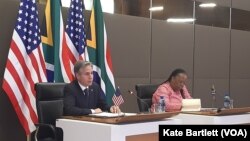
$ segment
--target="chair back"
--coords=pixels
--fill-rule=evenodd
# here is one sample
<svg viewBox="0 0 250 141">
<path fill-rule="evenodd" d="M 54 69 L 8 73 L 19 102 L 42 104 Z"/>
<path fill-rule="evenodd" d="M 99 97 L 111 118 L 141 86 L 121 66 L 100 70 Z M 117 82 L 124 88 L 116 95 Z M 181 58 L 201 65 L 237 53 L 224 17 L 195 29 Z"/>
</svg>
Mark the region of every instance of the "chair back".
<svg viewBox="0 0 250 141">
<path fill-rule="evenodd" d="M 37 110 L 39 122 L 40 123 L 50 124 L 55 125 L 55 123 L 56 119 L 61 117 L 63 114 L 63 96 L 64 96 L 63 92 L 64 86 L 67 84 L 65 83 L 37 83 L 35 86 L 36 94 L 37 106 Z"/>
<path fill-rule="evenodd" d="M 150 108 L 152 104 L 152 97 L 157 88 L 158 88 L 159 84 L 136 84 L 135 87 L 137 94 L 137 96 L 141 99 L 137 99 L 137 101 L 140 113 L 141 112 L 147 112 L 148 110 L 148 108 Z"/>
</svg>

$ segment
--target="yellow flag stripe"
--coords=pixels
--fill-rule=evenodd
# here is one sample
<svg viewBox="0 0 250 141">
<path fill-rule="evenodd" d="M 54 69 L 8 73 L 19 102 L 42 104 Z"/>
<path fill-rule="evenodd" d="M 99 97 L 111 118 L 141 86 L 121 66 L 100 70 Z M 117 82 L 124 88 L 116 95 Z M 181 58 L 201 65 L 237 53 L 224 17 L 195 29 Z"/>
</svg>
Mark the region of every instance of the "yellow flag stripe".
<svg viewBox="0 0 250 141">
<path fill-rule="evenodd" d="M 87 40 L 87 45 L 88 47 L 92 47 L 92 48 L 96 49 L 96 30 L 95 23 L 95 19 L 94 14 L 95 16 L 94 8 L 92 8 L 92 10 L 90 20 L 90 24 L 91 36 L 91 40 Z"/>
<path fill-rule="evenodd" d="M 51 3 L 50 5 L 51 1 L 50 3 L 51 0 L 48 0 L 46 6 L 45 10 L 46 26 L 47 36 L 48 37 L 42 36 L 42 43 L 45 43 L 51 46 L 53 46 L 52 30 L 51 15 Z"/>
</svg>

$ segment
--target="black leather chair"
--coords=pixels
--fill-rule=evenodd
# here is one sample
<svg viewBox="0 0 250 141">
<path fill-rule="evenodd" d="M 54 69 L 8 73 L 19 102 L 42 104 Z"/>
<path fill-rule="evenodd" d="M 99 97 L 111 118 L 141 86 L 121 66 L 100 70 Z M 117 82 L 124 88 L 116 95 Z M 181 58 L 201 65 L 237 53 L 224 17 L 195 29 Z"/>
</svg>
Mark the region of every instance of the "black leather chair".
<svg viewBox="0 0 250 141">
<path fill-rule="evenodd" d="M 37 110 L 39 123 L 37 124 L 37 128 L 34 134 L 34 140 L 37 141 L 62 141 L 63 139 L 63 132 L 61 128 L 59 128 L 55 127 L 55 123 L 56 119 L 61 117 L 63 114 L 63 90 L 66 83 L 37 83 L 35 86 L 36 93 L 36 97 L 37 103 L 36 101 L 37 106 Z"/>
<path fill-rule="evenodd" d="M 138 95 L 139 99 L 137 99 L 137 101 L 140 113 L 141 112 L 148 112 L 148 109 L 151 107 L 152 103 L 152 96 L 154 92 L 155 92 L 159 85 L 157 84 L 136 84 L 135 87 L 137 93 L 137 97 Z"/>
</svg>

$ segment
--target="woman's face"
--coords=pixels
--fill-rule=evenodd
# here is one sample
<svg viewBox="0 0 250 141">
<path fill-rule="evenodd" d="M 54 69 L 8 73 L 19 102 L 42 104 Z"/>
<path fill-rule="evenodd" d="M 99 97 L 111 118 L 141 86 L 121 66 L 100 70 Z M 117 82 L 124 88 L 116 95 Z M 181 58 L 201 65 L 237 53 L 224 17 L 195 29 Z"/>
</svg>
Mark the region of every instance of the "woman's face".
<svg viewBox="0 0 250 141">
<path fill-rule="evenodd" d="M 175 91 L 177 91 L 181 90 L 184 86 L 187 80 L 187 75 L 183 73 L 179 73 L 181 74 L 176 75 L 178 76 L 172 77 L 171 85 Z"/>
</svg>

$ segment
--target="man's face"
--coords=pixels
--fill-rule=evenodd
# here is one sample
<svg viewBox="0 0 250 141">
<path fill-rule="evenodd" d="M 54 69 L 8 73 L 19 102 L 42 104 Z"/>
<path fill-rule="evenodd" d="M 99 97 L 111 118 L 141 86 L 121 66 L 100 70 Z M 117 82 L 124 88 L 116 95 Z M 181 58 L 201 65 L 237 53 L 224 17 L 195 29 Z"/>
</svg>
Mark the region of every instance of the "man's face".
<svg viewBox="0 0 250 141">
<path fill-rule="evenodd" d="M 177 76 L 173 77 L 173 84 L 176 90 L 179 90 L 183 88 L 185 84 L 187 79 L 187 75 L 183 73 L 178 74 Z"/>
<path fill-rule="evenodd" d="M 93 67 L 92 69 L 91 65 L 90 65 L 80 68 L 79 72 L 76 74 L 77 79 L 79 82 L 81 84 L 86 87 L 92 85 L 93 79 Z"/>
</svg>

